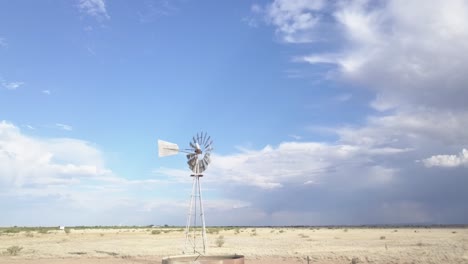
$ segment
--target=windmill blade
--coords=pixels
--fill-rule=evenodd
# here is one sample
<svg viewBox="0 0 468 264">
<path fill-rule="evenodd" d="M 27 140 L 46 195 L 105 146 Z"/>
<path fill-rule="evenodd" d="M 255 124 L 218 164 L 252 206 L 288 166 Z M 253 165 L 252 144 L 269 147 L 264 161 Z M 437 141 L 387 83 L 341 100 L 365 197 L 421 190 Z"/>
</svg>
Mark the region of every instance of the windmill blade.
<svg viewBox="0 0 468 264">
<path fill-rule="evenodd" d="M 161 140 L 158 139 L 158 156 L 161 157 L 169 156 L 178 154 L 179 152 L 179 148 L 177 144 Z"/>
<path fill-rule="evenodd" d="M 205 171 L 206 167 L 203 163 L 204 162 L 200 162 L 198 165 L 198 172 L 201 173 L 204 171 Z"/>
<path fill-rule="evenodd" d="M 208 144 L 210 141 L 210 136 L 208 136 L 205 143 L 204 144 L 206 149 L 207 147 L 209 144 Z"/>
<path fill-rule="evenodd" d="M 188 154 L 186 156 L 188 160 L 190 160 L 198 156 L 196 155 L 198 154 L 192 153 Z"/>
<path fill-rule="evenodd" d="M 207 132 L 205 132 L 205 133 L 202 140 L 202 145 L 205 145 L 207 137 Z"/>
<path fill-rule="evenodd" d="M 191 159 L 187 161 L 187 163 L 189 166 L 189 167 L 193 172 L 196 165 L 196 159 Z"/>
<path fill-rule="evenodd" d="M 207 166 L 211 161 L 211 159 L 209 154 L 205 154 L 204 158 L 203 159 L 203 160 L 206 164 Z"/>
<path fill-rule="evenodd" d="M 196 145 L 193 143 L 191 142 L 189 143 L 192 148 L 195 149 L 196 149 Z"/>
<path fill-rule="evenodd" d="M 210 141 L 205 147 L 205 149 L 213 149 L 212 146 L 213 141 Z"/>
<path fill-rule="evenodd" d="M 204 158 L 203 161 L 203 165 L 204 163 L 205 168 L 207 168 L 209 164 L 209 161 Z"/>
<path fill-rule="evenodd" d="M 203 132 L 201 132 L 199 136 L 199 144 L 202 145 L 203 139 Z"/>
</svg>

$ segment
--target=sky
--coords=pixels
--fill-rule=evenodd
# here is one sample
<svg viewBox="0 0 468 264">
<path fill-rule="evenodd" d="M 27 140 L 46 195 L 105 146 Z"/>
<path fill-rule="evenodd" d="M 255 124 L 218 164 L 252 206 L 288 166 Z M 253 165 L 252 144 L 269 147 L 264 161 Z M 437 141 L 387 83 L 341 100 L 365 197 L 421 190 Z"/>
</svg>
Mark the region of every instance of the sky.
<svg viewBox="0 0 468 264">
<path fill-rule="evenodd" d="M 215 140 L 212 161 L 202 179 L 206 225 L 357 225 L 380 224 L 468 224 L 468 94 L 468 2 L 464 0 L 387 0 L 254 0 L 250 1 L 186 0 L 74 0 L 14 1 L 0 0 L 0 226 L 117 225 L 185 225 L 192 180 L 184 155 L 158 158 L 157 139 L 174 142 L 184 149 L 196 133 L 205 131 Z"/>
</svg>

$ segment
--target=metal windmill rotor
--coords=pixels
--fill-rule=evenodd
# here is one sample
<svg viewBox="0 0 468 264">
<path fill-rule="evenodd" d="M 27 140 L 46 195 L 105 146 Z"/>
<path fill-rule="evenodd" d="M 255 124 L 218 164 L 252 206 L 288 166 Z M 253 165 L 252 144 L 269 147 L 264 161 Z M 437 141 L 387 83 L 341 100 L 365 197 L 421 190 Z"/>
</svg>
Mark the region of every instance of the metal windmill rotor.
<svg viewBox="0 0 468 264">
<path fill-rule="evenodd" d="M 183 253 L 187 252 L 188 245 L 192 246 L 193 253 L 198 253 L 197 238 L 201 236 L 203 253 L 206 253 L 206 247 L 207 243 L 206 238 L 206 232 L 200 181 L 200 177 L 203 177 L 203 173 L 207 168 L 211 161 L 210 156 L 213 149 L 213 139 L 205 133 L 202 132 L 195 135 L 189 143 L 189 148 L 181 150 L 177 144 L 161 140 L 158 140 L 158 147 L 159 157 L 169 156 L 178 154 L 180 152 L 186 153 L 187 163 L 190 169 L 195 174 L 190 174 L 193 179 L 192 190 L 186 227 L 185 235 L 186 235 Z M 197 203 L 199 206 L 198 213 L 201 219 L 202 224 L 200 230 L 197 231 Z"/>
<path fill-rule="evenodd" d="M 158 140 L 158 145 L 159 157 L 169 156 L 178 154 L 180 152 L 187 153 L 187 163 L 189 167 L 195 174 L 199 174 L 205 171 L 208 165 L 211 161 L 210 155 L 213 148 L 213 141 L 210 136 L 209 137 L 205 131 L 205 133 L 201 132 L 196 134 L 189 143 L 190 148 L 185 149 L 181 150 L 177 144 L 161 140 Z"/>
<path fill-rule="evenodd" d="M 189 167 L 195 174 L 199 174 L 204 172 L 211 161 L 210 156 L 213 149 L 212 144 L 213 142 L 209 136 L 208 137 L 206 132 L 204 135 L 202 131 L 201 135 L 197 134 L 197 136 L 192 138 L 192 140 L 189 144 L 193 152 L 186 155 L 187 159 L 188 159 L 187 163 Z"/>
</svg>

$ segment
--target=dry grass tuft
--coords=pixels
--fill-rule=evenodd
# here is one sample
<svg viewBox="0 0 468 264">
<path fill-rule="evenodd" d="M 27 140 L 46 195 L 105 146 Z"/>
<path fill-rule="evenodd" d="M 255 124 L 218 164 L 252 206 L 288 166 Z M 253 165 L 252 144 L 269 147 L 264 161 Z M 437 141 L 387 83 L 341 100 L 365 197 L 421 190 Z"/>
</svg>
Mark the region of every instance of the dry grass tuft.
<svg viewBox="0 0 468 264">
<path fill-rule="evenodd" d="M 19 253 L 23 248 L 24 247 L 16 246 L 11 246 L 9 247 L 8 247 L 6 251 L 2 254 L 12 256 L 17 256 Z"/>
<path fill-rule="evenodd" d="M 215 242 L 218 247 L 222 247 L 223 246 L 225 242 L 224 240 L 224 236 L 220 235 L 216 240 Z"/>
</svg>

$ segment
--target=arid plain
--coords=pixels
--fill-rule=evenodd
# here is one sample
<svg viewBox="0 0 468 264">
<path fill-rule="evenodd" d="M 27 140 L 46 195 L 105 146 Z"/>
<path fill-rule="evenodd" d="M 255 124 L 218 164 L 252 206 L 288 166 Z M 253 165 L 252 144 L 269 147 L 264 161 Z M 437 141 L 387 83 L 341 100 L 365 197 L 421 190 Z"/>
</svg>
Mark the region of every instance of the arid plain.
<svg viewBox="0 0 468 264">
<path fill-rule="evenodd" d="M 266 228 L 242 227 L 240 228 L 209 228 L 208 238 L 209 242 L 208 254 L 240 254 L 245 256 L 245 263 L 257 264 L 298 263 L 310 263 L 436 263 L 468 263 L 468 228 L 416 228 L 412 227 L 398 228 L 316 228 Z M 161 263 L 162 257 L 181 254 L 184 237 L 183 228 L 72 228 L 64 230 L 27 229 L 0 229 L 0 264 L 33 264 L 98 263 L 102 264 L 119 263 Z"/>
</svg>

